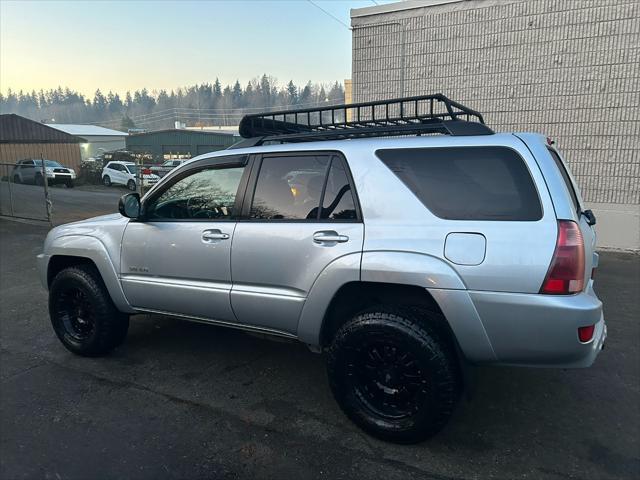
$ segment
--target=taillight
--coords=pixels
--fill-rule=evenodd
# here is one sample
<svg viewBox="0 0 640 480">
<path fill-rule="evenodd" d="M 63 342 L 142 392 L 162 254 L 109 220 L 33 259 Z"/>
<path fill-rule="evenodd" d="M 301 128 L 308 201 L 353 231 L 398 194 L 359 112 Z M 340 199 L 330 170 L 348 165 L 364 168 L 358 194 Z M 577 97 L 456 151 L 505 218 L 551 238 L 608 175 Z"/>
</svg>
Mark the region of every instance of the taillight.
<svg viewBox="0 0 640 480">
<path fill-rule="evenodd" d="M 547 294 L 564 295 L 571 294 L 582 291 L 584 286 L 585 264 L 585 255 L 583 238 L 579 226 L 573 221 L 560 220 L 558 223 L 558 235 L 555 250 L 549 270 L 541 288 L 540 293 Z"/>
</svg>

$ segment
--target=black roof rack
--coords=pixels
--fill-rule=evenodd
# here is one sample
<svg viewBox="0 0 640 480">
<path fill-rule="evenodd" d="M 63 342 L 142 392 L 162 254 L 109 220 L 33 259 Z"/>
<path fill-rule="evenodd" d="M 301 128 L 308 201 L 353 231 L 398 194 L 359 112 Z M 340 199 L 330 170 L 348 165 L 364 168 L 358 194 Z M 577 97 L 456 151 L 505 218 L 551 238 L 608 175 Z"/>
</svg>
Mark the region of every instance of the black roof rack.
<svg viewBox="0 0 640 480">
<path fill-rule="evenodd" d="M 317 108 L 271 112 L 247 115 L 242 118 L 239 127 L 239 134 L 246 139 L 230 148 L 239 148 L 260 145 L 267 143 L 277 143 L 387 136 L 412 135 L 435 133 L 454 135 L 487 135 L 495 133 L 485 123 L 480 113 L 452 100 L 441 94 L 434 94 L 379 101 L 349 104 L 335 105 Z"/>
</svg>

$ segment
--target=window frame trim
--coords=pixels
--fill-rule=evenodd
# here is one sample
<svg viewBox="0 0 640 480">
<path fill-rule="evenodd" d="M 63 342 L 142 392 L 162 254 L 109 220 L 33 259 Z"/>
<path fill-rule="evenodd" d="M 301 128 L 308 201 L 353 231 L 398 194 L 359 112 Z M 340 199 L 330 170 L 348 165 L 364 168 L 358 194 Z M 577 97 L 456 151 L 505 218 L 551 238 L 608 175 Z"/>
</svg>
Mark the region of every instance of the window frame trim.
<svg viewBox="0 0 640 480">
<path fill-rule="evenodd" d="M 307 150 L 301 151 L 268 152 L 253 154 L 254 160 L 251 168 L 252 170 L 245 193 L 245 197 L 240 217 L 237 222 L 256 223 L 348 223 L 352 224 L 363 223 L 363 219 L 359 200 L 352 175 L 348 164 L 342 152 L 334 150 Z M 250 213 L 257 185 L 258 178 L 262 165 L 263 159 L 271 157 L 300 157 L 302 156 L 326 156 L 329 160 L 324 179 L 321 202 L 323 201 L 324 194 L 328 177 L 333 160 L 336 159 L 341 162 L 346 173 L 353 199 L 356 215 L 356 219 L 260 219 L 250 218 Z M 322 209 L 322 203 L 319 203 L 319 209 Z"/>
<path fill-rule="evenodd" d="M 155 200 L 175 184 L 185 178 L 204 170 L 220 170 L 226 168 L 234 168 L 243 167 L 244 169 L 236 193 L 234 204 L 234 212 L 241 212 L 249 175 L 252 165 L 252 160 L 249 155 L 243 154 L 229 155 L 231 156 L 209 158 L 198 161 L 183 170 L 176 172 L 177 167 L 164 177 L 167 181 L 159 185 L 159 188 L 151 191 L 148 197 L 143 198 L 141 207 L 142 217 L 131 221 L 138 221 L 146 223 L 174 223 L 178 222 L 199 223 L 204 223 L 237 222 L 240 215 L 236 214 L 228 218 L 215 219 L 205 218 L 161 219 L 151 219 L 147 218 L 147 205 Z"/>
</svg>

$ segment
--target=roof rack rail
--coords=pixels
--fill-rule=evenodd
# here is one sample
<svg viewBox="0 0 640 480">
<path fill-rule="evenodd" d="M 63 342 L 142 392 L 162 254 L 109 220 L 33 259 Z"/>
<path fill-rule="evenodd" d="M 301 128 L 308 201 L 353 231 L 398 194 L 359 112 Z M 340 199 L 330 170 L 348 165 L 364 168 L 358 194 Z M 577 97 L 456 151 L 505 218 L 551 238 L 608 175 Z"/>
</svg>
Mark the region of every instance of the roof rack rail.
<svg viewBox="0 0 640 480">
<path fill-rule="evenodd" d="M 414 135 L 437 133 L 451 135 L 487 135 L 495 133 L 485 123 L 480 113 L 450 99 L 442 94 L 436 94 L 360 103 L 335 105 L 316 108 L 268 112 L 257 114 L 245 115 L 239 125 L 239 134 L 246 139 L 229 148 L 238 148 L 261 145 L 267 143 L 277 143 L 387 136 Z"/>
</svg>

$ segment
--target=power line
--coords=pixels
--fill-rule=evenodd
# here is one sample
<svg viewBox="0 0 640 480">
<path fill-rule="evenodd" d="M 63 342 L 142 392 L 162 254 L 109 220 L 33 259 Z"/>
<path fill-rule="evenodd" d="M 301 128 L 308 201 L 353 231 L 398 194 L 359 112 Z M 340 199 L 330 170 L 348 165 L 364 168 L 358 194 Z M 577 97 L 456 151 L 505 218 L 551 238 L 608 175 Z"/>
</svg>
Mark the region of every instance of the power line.
<svg viewBox="0 0 640 480">
<path fill-rule="evenodd" d="M 311 102 L 292 105 L 281 105 L 270 108 L 266 107 L 253 107 L 222 109 L 201 109 L 190 107 L 174 107 L 144 114 L 134 115 L 128 116 L 131 120 L 137 123 L 143 123 L 158 120 L 178 119 L 193 120 L 237 119 L 240 120 L 242 116 L 248 113 L 261 112 L 268 111 L 273 113 L 306 107 L 329 107 L 338 104 L 335 100 L 327 102 Z M 109 120 L 90 122 L 87 124 L 100 125 L 120 125 L 121 119 L 115 118 Z"/>
<path fill-rule="evenodd" d="M 332 14 L 323 8 L 312 0 L 307 0 L 308 2 L 336 21 L 340 23 L 342 25 L 350 31 L 350 27 L 345 23 L 337 17 Z"/>
</svg>

